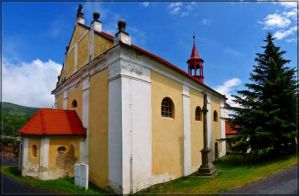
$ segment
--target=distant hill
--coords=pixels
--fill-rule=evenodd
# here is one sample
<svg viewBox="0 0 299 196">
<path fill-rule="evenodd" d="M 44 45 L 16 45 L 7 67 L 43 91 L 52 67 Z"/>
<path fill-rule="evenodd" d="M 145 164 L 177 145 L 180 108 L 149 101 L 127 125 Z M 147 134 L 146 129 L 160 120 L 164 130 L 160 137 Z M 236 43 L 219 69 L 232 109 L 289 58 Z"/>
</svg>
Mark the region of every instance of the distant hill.
<svg viewBox="0 0 299 196">
<path fill-rule="evenodd" d="M 35 112 L 37 112 L 38 108 L 28 107 L 10 103 L 4 102 L 2 102 L 2 113 L 0 114 L 1 120 L 3 114 L 3 126 L 1 126 L 1 133 L 5 135 L 15 136 L 18 135 L 18 130 L 32 117 Z"/>
</svg>

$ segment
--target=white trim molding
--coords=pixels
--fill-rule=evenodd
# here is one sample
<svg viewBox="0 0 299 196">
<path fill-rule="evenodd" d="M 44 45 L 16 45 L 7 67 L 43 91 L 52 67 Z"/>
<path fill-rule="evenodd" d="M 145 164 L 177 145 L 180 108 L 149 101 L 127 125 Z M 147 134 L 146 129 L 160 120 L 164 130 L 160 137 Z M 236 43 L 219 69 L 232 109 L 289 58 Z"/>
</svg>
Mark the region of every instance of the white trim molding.
<svg viewBox="0 0 299 196">
<path fill-rule="evenodd" d="M 65 90 L 63 93 L 63 109 L 67 109 L 67 104 L 68 94 L 68 90 Z"/>
<path fill-rule="evenodd" d="M 48 166 L 49 150 L 49 138 L 45 137 L 44 137 L 42 138 L 41 138 L 40 155 L 39 173 L 39 179 L 47 179 L 48 177 Z"/>
<path fill-rule="evenodd" d="M 21 169 L 22 167 L 22 172 L 27 168 L 28 158 L 28 145 L 29 141 L 27 140 L 30 140 L 26 137 L 23 137 L 22 140 L 22 165 Z M 24 175 L 23 173 L 22 175 Z"/>
<path fill-rule="evenodd" d="M 222 139 L 226 138 L 225 129 L 225 119 L 223 119 L 227 117 L 227 115 L 225 109 L 224 110 L 225 101 L 223 98 L 221 101 L 220 107 L 220 111 L 221 115 L 220 113 L 221 119 L 220 117 L 221 123 L 221 139 Z M 222 145 L 221 148 L 222 149 L 219 155 L 219 157 L 225 156 L 226 154 L 226 141 L 222 141 L 221 144 Z"/>
<path fill-rule="evenodd" d="M 89 56 L 89 60 L 90 62 L 93 58 L 94 60 L 94 28 L 90 28 L 89 39 L 89 54 L 88 52 Z"/>
<path fill-rule="evenodd" d="M 74 45 L 74 68 L 73 72 L 74 74 L 77 70 L 78 66 L 78 43 L 77 41 Z"/>
<path fill-rule="evenodd" d="M 212 124 L 211 125 L 212 121 L 212 117 L 213 113 L 211 110 L 211 98 L 210 94 L 207 93 L 207 110 L 208 108 L 207 117 L 207 132 L 208 142 L 208 146 L 211 150 L 212 148 L 211 144 L 212 142 L 212 132 L 211 128 Z"/>
<path fill-rule="evenodd" d="M 83 79 L 82 86 L 82 123 L 84 127 L 86 130 L 86 138 L 82 138 L 80 142 L 80 162 L 86 164 L 88 164 L 89 160 L 88 161 L 89 153 L 89 148 L 88 150 L 89 144 L 89 131 L 88 127 L 89 123 L 89 77 L 85 77 L 87 78 Z"/>
<path fill-rule="evenodd" d="M 152 161 L 151 120 L 151 88 L 150 71 L 144 67 L 122 59 L 120 53 L 115 52 L 116 58 L 112 57 L 113 63 L 109 65 L 109 129 L 108 133 L 109 155 L 109 185 L 118 193 L 125 194 L 134 193 L 149 186 L 149 181 L 151 178 Z"/>
<path fill-rule="evenodd" d="M 184 159 L 184 176 L 187 176 L 191 174 L 192 173 L 191 156 L 191 141 L 190 122 L 190 108 L 189 91 L 189 87 L 185 85 L 183 85 L 183 113 L 184 139 L 184 155 L 183 153 Z"/>
</svg>

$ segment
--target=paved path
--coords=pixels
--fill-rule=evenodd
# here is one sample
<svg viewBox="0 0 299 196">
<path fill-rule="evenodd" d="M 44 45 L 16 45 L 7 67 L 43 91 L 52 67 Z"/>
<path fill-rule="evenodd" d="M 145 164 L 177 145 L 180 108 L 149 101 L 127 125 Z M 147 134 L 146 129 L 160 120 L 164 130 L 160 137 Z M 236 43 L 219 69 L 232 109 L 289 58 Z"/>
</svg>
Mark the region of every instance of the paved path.
<svg viewBox="0 0 299 196">
<path fill-rule="evenodd" d="M 0 172 L 0 191 L 1 189 L 0 195 L 39 195 L 50 194 L 49 191 L 36 188 L 17 182 L 12 179 L 11 178 L 4 175 Z M 0 164 L 2 165 L 17 166 L 18 162 L 17 160 L 12 160 L 2 159 Z"/>
<path fill-rule="evenodd" d="M 39 194 L 40 196 L 41 192 L 43 194 L 49 193 L 48 191 L 35 188 L 31 187 L 27 185 L 21 184 L 4 175 L 3 176 L 1 172 L 1 182 L 0 187 L 1 191 L 1 195 L 22 194 L 21 195 L 27 194 L 30 195 L 35 194 Z"/>
<path fill-rule="evenodd" d="M 242 188 L 236 189 L 228 193 L 241 194 L 245 193 L 250 194 L 298 194 L 297 179 L 297 166 L 289 169 L 284 170 L 270 177 L 260 181 L 250 184 L 247 186 Z"/>
</svg>

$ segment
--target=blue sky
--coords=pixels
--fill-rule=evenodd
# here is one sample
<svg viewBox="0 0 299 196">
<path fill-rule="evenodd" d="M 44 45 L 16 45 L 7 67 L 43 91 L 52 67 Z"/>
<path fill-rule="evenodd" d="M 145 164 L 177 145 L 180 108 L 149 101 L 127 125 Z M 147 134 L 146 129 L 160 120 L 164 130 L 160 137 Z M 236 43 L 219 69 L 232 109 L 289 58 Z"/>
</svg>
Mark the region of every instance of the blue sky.
<svg viewBox="0 0 299 196">
<path fill-rule="evenodd" d="M 205 61 L 204 67 L 205 83 L 227 95 L 233 94 L 236 89 L 241 89 L 248 80 L 249 74 L 252 69 L 256 52 L 262 52 L 261 47 L 267 32 L 272 32 L 277 39 L 275 43 L 288 52 L 283 57 L 292 60 L 290 66 L 297 67 L 297 14 L 296 3 L 262 2 L 245 3 L 241 2 L 192 2 L 180 3 L 162 2 L 125 3 L 89 2 L 83 4 L 83 10 L 85 14 L 86 24 L 90 24 L 93 12 L 98 10 L 101 14 L 100 19 L 103 23 L 103 30 L 115 35 L 117 27 L 116 22 L 123 17 L 127 22 L 127 32 L 131 35 L 133 44 L 140 46 L 160 56 L 177 65 L 182 69 L 187 70 L 186 62 L 190 55 L 193 42 L 192 36 L 195 32 L 197 47 L 200 55 Z M 2 3 L 2 34 L 3 100 L 25 105 L 41 107 L 52 107 L 54 99 L 50 92 L 55 86 L 64 56 L 65 48 L 69 41 L 74 27 L 76 10 L 79 3 Z"/>
</svg>

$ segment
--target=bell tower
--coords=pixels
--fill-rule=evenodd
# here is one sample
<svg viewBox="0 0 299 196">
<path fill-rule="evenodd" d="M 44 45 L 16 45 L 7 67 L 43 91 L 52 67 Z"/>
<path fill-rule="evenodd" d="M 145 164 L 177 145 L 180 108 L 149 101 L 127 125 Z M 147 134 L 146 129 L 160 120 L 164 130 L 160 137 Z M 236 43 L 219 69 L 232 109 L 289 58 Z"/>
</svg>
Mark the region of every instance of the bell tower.
<svg viewBox="0 0 299 196">
<path fill-rule="evenodd" d="M 203 67 L 204 61 L 205 60 L 201 59 L 198 53 L 195 42 L 195 35 L 193 35 L 193 39 L 194 41 L 192 50 L 191 55 L 187 62 L 188 64 L 188 74 L 190 75 L 199 81 L 199 82 L 204 83 Z"/>
</svg>

